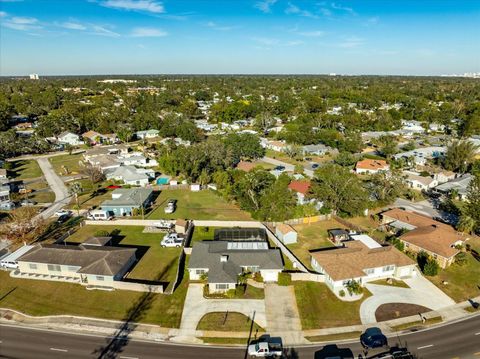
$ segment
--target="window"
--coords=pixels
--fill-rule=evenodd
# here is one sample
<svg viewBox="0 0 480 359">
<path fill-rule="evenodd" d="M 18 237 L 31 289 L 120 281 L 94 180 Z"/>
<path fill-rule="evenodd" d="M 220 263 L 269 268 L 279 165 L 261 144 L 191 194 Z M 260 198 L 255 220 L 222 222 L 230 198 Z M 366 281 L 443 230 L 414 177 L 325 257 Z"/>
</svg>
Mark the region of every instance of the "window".
<svg viewBox="0 0 480 359">
<path fill-rule="evenodd" d="M 195 272 L 196 275 L 201 275 L 205 273 L 207 271 L 203 269 L 196 269 Z"/>
<path fill-rule="evenodd" d="M 216 284 L 216 290 L 225 290 L 229 288 L 229 285 L 227 284 Z"/>
<path fill-rule="evenodd" d="M 29 266 L 30 269 L 36 270 L 38 268 L 37 264 L 30 263 Z"/>
<path fill-rule="evenodd" d="M 104 281 L 104 277 L 102 276 L 96 276 L 96 280 L 99 281 Z"/>
<path fill-rule="evenodd" d="M 367 275 L 369 275 L 374 274 L 375 270 L 373 269 L 368 269 L 365 271 Z"/>
<path fill-rule="evenodd" d="M 48 264 L 47 266 L 49 271 L 61 272 L 59 271 L 61 271 L 61 267 L 60 265 Z"/>
<path fill-rule="evenodd" d="M 382 268 L 383 272 L 393 271 L 395 267 L 394 265 L 387 265 L 389 266 L 385 266 Z"/>
<path fill-rule="evenodd" d="M 78 268 L 79 267 L 72 266 L 68 266 L 68 271 L 72 272 L 76 272 Z"/>
</svg>

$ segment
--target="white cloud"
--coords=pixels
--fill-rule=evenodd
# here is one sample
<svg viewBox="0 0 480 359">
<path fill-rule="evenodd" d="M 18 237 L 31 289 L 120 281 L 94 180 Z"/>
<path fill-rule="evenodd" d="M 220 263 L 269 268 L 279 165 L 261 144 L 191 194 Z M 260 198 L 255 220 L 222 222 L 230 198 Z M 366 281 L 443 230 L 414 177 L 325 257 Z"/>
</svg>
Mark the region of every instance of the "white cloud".
<svg viewBox="0 0 480 359">
<path fill-rule="evenodd" d="M 278 1 L 276 0 L 262 0 L 264 1 L 259 1 L 255 3 L 254 7 L 265 13 L 270 13 L 271 11 L 271 7 Z"/>
<path fill-rule="evenodd" d="M 3 11 L 0 11 L 0 17 L 6 17 L 7 15 L 7 13 Z"/>
<path fill-rule="evenodd" d="M 233 26 L 226 26 L 220 25 L 212 21 L 210 21 L 206 23 L 205 26 L 211 28 L 215 30 L 224 31 L 229 31 L 236 28 Z"/>
<path fill-rule="evenodd" d="M 309 11 L 301 9 L 297 6 L 289 2 L 288 5 L 289 6 L 285 9 L 285 13 L 288 14 L 298 15 L 300 16 L 314 18 L 318 18 L 318 16 Z"/>
<path fill-rule="evenodd" d="M 262 37 L 257 37 L 253 38 L 253 40 L 262 45 L 269 46 L 277 45 L 279 42 L 279 40 L 278 39 Z"/>
<path fill-rule="evenodd" d="M 353 15 L 356 15 L 355 11 L 352 8 L 343 6 L 340 5 L 335 3 L 331 3 L 331 8 L 337 10 L 344 11 Z"/>
<path fill-rule="evenodd" d="M 366 41 L 362 38 L 354 36 L 346 38 L 344 41 L 343 41 L 338 44 L 339 47 L 344 48 L 354 48 L 362 46 L 365 42 Z"/>
<path fill-rule="evenodd" d="M 118 37 L 122 36 L 120 34 L 108 29 L 104 26 L 98 25 L 92 25 L 91 31 L 90 34 L 95 35 L 105 36 L 110 37 Z"/>
<path fill-rule="evenodd" d="M 323 31 L 317 30 L 315 31 L 309 31 L 297 32 L 299 35 L 307 37 L 321 37 L 325 35 L 325 32 Z"/>
<path fill-rule="evenodd" d="M 10 21 L 17 24 L 24 24 L 29 25 L 37 23 L 39 21 L 35 18 L 31 17 L 12 17 Z"/>
<path fill-rule="evenodd" d="M 163 37 L 168 35 L 168 33 L 161 29 L 153 28 L 140 27 L 138 28 L 134 28 L 131 33 L 132 38 L 133 37 Z"/>
<path fill-rule="evenodd" d="M 67 21 L 69 22 L 58 23 L 57 26 L 64 27 L 62 28 L 73 30 L 86 30 L 87 28 L 88 27 L 84 25 L 77 22 Z"/>
<path fill-rule="evenodd" d="M 132 11 L 144 11 L 158 14 L 166 12 L 162 3 L 157 1 L 151 0 L 107 0 L 100 3 L 102 6 L 117 9 Z"/>
<path fill-rule="evenodd" d="M 252 39 L 257 43 L 262 46 L 260 48 L 266 49 L 270 49 L 272 47 L 286 47 L 297 46 L 303 44 L 304 42 L 299 40 L 285 41 L 279 41 L 281 40 L 275 38 L 261 37 L 256 37 Z"/>
<path fill-rule="evenodd" d="M 7 18 L 3 23 L 2 21 L 2 25 L 8 28 L 21 31 L 29 31 L 41 29 L 43 27 L 38 25 L 38 21 L 36 18 L 30 17 L 10 17 L 12 18 Z"/>
</svg>

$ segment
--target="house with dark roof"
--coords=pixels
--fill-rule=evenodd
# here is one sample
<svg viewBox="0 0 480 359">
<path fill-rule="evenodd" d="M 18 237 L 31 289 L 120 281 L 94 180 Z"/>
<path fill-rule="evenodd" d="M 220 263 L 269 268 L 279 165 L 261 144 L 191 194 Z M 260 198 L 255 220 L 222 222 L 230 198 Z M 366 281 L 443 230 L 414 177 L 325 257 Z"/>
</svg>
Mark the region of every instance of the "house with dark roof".
<svg viewBox="0 0 480 359">
<path fill-rule="evenodd" d="M 91 286 L 111 287 L 113 281 L 120 281 L 136 260 L 136 248 L 106 246 L 110 241 L 110 237 L 90 238 L 80 245 L 36 244 L 24 254 L 17 259 L 18 268 L 10 274 L 15 277 L 31 279 L 68 282 Z"/>
<path fill-rule="evenodd" d="M 116 217 L 132 216 L 135 210 L 140 210 L 149 206 L 152 200 L 154 190 L 145 188 L 133 188 L 129 189 L 123 188 L 112 191 L 112 199 L 102 202 L 100 206 L 102 210 L 112 212 Z"/>
<path fill-rule="evenodd" d="M 394 230 L 404 229 L 408 231 L 398 238 L 405 244 L 405 250 L 414 253 L 425 252 L 435 259 L 442 268 L 446 268 L 455 261 L 455 256 L 460 252 L 457 247 L 465 242 L 469 238 L 458 233 L 449 225 L 436 221 L 431 218 L 421 214 L 396 208 L 381 214 L 382 221 L 385 225 Z"/>
<path fill-rule="evenodd" d="M 407 256 L 392 246 L 383 246 L 360 238 L 343 243 L 345 247 L 339 247 L 310 252 L 312 269 L 318 272 L 325 275 L 325 282 L 330 289 L 337 293 L 341 290 L 345 290 L 346 286 L 350 281 L 355 280 L 361 285 L 375 280 L 387 278 L 401 278 L 410 277 L 416 275 L 415 262 Z"/>
<path fill-rule="evenodd" d="M 188 266 L 190 279 L 195 280 L 200 280 L 204 274 L 208 277 L 207 281 L 210 292 L 225 292 L 231 289 L 235 289 L 238 282 L 238 277 L 243 273 L 260 273 L 265 282 L 276 282 L 278 279 L 278 275 L 283 269 L 283 261 L 279 249 L 273 249 L 269 248 L 268 242 L 264 240 L 205 240 L 194 244 Z"/>
</svg>

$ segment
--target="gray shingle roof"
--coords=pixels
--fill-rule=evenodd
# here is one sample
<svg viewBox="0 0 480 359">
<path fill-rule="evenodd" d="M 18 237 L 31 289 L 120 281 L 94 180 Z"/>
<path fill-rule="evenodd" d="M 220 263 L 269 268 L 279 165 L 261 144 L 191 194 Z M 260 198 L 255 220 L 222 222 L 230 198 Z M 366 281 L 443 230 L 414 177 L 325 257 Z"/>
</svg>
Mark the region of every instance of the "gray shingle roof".
<svg viewBox="0 0 480 359">
<path fill-rule="evenodd" d="M 242 266 L 257 266 L 261 269 L 283 270 L 283 262 L 279 249 L 228 249 L 229 241 L 203 241 L 194 244 L 189 263 L 189 269 L 200 268 L 208 268 L 208 283 L 237 283 L 237 276 L 242 273 Z M 229 256 L 225 262 L 220 261 L 222 256 Z"/>
<path fill-rule="evenodd" d="M 116 274 L 129 262 L 131 257 L 135 255 L 136 249 L 131 248 L 96 246 L 70 245 L 42 244 L 38 244 L 25 254 L 18 258 L 18 262 L 26 262 L 50 264 L 74 266 L 78 266 L 82 268 L 77 272 L 87 274 L 112 276 Z"/>
<path fill-rule="evenodd" d="M 122 189 L 117 189 L 112 192 L 112 199 L 102 202 L 101 207 L 124 206 L 135 206 L 139 207 L 150 197 L 153 192 L 153 189 L 140 188 L 136 188 L 128 189 L 120 188 Z M 119 198 L 115 198 L 116 196 L 120 196 Z"/>
</svg>

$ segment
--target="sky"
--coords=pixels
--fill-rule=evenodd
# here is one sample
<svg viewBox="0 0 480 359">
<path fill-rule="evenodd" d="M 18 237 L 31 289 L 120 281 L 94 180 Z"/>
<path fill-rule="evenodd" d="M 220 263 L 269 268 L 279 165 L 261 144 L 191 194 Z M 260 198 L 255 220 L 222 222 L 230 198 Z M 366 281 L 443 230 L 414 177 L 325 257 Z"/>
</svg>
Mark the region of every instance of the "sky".
<svg viewBox="0 0 480 359">
<path fill-rule="evenodd" d="M 480 72 L 480 0 L 276 0 L 4 0 L 0 0 L 0 75 L 27 75 L 31 73 L 43 75 L 136 74 L 335 74 L 422 75 L 461 74 L 467 72 Z"/>
</svg>

